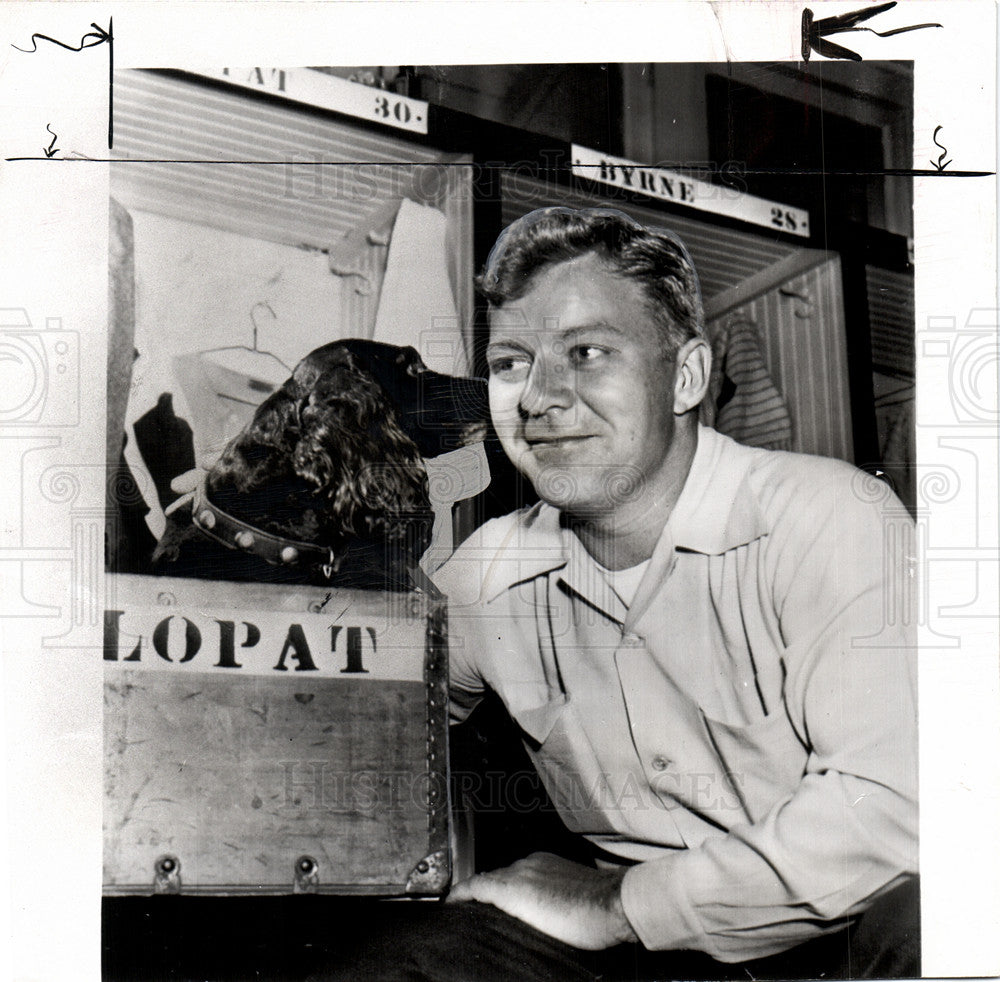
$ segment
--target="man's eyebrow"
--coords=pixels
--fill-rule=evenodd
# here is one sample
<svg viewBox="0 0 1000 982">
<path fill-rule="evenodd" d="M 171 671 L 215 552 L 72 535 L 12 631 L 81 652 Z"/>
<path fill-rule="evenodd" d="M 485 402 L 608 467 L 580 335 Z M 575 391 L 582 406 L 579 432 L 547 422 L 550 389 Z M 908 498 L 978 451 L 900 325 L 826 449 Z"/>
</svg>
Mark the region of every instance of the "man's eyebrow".
<svg viewBox="0 0 1000 982">
<path fill-rule="evenodd" d="M 605 332 L 624 337 L 627 333 L 626 331 L 612 323 L 604 321 L 597 321 L 597 322 L 582 324 L 566 329 L 561 335 L 562 338 L 569 338 L 574 336 L 592 331 Z"/>
<path fill-rule="evenodd" d="M 619 337 L 627 337 L 627 332 L 614 324 L 604 321 L 597 321 L 591 323 L 579 324 L 561 331 L 551 332 L 561 341 L 569 341 L 582 334 L 593 332 L 600 332 L 609 333 Z M 518 339 L 518 334 L 514 333 L 511 337 L 502 335 L 487 345 L 487 353 L 493 347 L 506 347 L 527 350 L 527 345 Z M 525 329 L 522 334 L 532 339 L 538 339 L 541 334 L 550 334 L 550 331 L 541 332 Z"/>
<path fill-rule="evenodd" d="M 487 355 L 496 350 L 503 349 L 513 349 L 527 353 L 528 351 L 527 347 L 515 339 L 507 338 L 500 338 L 495 341 L 491 341 L 486 348 Z"/>
</svg>

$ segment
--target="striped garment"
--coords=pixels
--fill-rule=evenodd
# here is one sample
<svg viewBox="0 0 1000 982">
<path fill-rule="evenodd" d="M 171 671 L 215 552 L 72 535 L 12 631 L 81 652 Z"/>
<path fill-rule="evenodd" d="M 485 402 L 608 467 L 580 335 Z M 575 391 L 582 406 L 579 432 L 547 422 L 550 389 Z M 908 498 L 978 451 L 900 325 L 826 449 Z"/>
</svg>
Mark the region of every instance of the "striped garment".
<svg viewBox="0 0 1000 982">
<path fill-rule="evenodd" d="M 756 325 L 743 316 L 729 321 L 714 343 L 721 377 L 713 391 L 716 401 L 715 429 L 745 445 L 770 449 L 790 450 L 792 429 L 791 419 L 785 402 L 770 376 L 764 361 Z"/>
</svg>

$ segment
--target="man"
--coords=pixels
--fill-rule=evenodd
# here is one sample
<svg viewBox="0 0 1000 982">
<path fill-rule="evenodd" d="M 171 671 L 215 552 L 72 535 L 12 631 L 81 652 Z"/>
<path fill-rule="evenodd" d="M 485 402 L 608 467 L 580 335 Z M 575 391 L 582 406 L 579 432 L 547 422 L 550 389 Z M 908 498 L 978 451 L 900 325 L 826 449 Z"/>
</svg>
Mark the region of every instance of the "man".
<svg viewBox="0 0 1000 982">
<path fill-rule="evenodd" d="M 487 523 L 469 538 L 434 579 L 448 597 L 453 719 L 464 720 L 488 688 L 500 695 L 565 825 L 593 845 L 592 867 L 542 853 L 456 884 L 445 907 L 417 917 L 409 931 L 393 928 L 389 964 L 377 958 L 371 977 L 443 980 L 853 976 L 919 974 L 916 916 L 916 744 L 914 648 L 901 612 L 910 580 L 901 554 L 908 520 L 888 490 L 877 503 L 867 476 L 840 461 L 746 448 L 698 424 L 711 367 L 696 276 L 683 245 L 667 232 L 641 227 L 619 212 L 552 208 L 528 214 L 505 231 L 489 258 L 480 286 L 489 301 L 490 410 L 505 451 L 538 491 L 540 504 Z"/>
<path fill-rule="evenodd" d="M 619 212 L 552 209 L 533 212 L 505 231 L 490 257 L 481 285 L 490 303 L 490 408 L 504 449 L 543 499 L 539 505 L 487 524 L 460 548 L 436 580 L 451 602 L 453 715 L 463 720 L 487 686 L 498 693 L 521 730 L 528 751 L 567 826 L 595 843 L 605 868 L 591 869 L 543 855 L 457 884 L 450 896 L 490 904 L 575 949 L 603 949 L 631 941 L 649 950 L 697 950 L 729 964 L 770 956 L 836 930 L 917 871 L 915 651 L 902 611 L 909 583 L 901 542 L 886 531 L 906 524 L 896 499 L 873 505 L 860 472 L 838 461 L 744 448 L 697 423 L 711 372 L 696 276 L 683 246 L 668 233 L 640 227 Z"/>
</svg>

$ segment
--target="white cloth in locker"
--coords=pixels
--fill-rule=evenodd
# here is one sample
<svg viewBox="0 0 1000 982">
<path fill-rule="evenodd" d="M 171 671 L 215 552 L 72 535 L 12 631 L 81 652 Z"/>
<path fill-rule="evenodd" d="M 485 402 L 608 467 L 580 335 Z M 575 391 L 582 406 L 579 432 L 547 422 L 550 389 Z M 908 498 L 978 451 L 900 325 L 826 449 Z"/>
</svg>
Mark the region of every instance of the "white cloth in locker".
<svg viewBox="0 0 1000 982">
<path fill-rule="evenodd" d="M 438 210 L 404 198 L 401 204 L 393 230 L 375 325 L 374 340 L 397 345 L 415 347 L 429 368 L 445 374 L 462 376 L 469 373 L 460 324 L 448 276 L 446 246 L 447 218 Z"/>
<path fill-rule="evenodd" d="M 420 565 L 428 575 L 432 575 L 450 557 L 454 550 L 452 518 L 453 507 L 457 502 L 474 496 L 485 490 L 490 485 L 490 472 L 484 444 L 479 442 L 423 460 L 428 479 L 428 491 L 434 515 L 431 543 L 421 560 Z"/>
</svg>

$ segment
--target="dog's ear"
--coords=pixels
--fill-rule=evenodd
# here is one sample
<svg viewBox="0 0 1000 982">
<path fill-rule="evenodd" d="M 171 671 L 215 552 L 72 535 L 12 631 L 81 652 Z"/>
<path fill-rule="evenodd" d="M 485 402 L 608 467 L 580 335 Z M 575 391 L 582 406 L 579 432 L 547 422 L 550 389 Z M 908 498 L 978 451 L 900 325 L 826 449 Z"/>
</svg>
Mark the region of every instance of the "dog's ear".
<svg viewBox="0 0 1000 982">
<path fill-rule="evenodd" d="M 334 370 L 327 374 L 318 376 L 298 401 L 295 409 L 296 429 L 290 456 L 296 474 L 312 486 L 316 494 L 325 497 L 335 496 L 350 480 L 350 473 L 346 468 L 347 458 L 354 458 L 358 451 L 353 445 L 359 440 L 360 432 L 374 410 L 374 400 L 364 384 L 360 385 L 344 370 Z"/>
<path fill-rule="evenodd" d="M 420 456 L 404 445 L 392 453 L 387 453 L 382 460 L 361 462 L 358 470 L 356 487 L 359 503 L 375 515 L 406 515 L 424 510 L 429 502 L 426 473 Z"/>
<path fill-rule="evenodd" d="M 380 388 L 370 378 L 352 373 L 349 385 L 344 378 L 324 377 L 309 394 L 300 410 L 301 428 L 293 456 L 296 473 L 314 486 L 316 494 L 328 500 L 330 520 L 357 534 L 374 533 L 380 519 L 426 510 L 429 506 L 424 471 L 418 448 L 401 427 L 394 409 Z"/>
<path fill-rule="evenodd" d="M 289 472 L 288 460 L 297 437 L 297 397 L 295 385 L 289 380 L 258 407 L 253 418 L 229 444 L 211 470 L 209 477 L 209 490 L 229 488 L 239 493 L 251 492 L 273 479 Z"/>
</svg>

